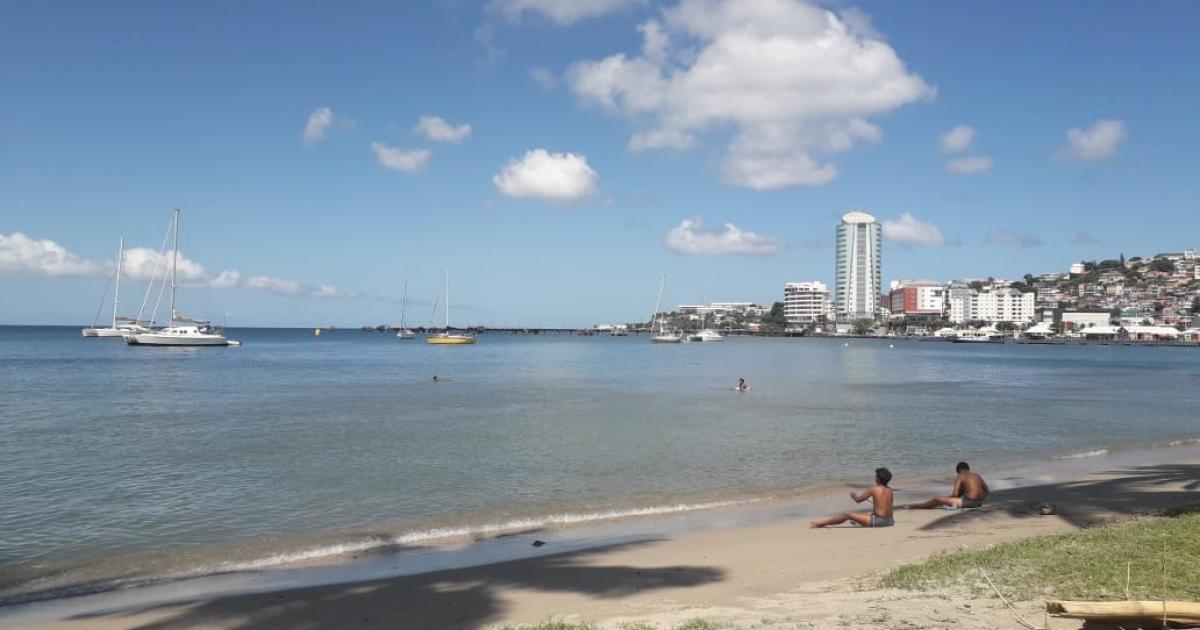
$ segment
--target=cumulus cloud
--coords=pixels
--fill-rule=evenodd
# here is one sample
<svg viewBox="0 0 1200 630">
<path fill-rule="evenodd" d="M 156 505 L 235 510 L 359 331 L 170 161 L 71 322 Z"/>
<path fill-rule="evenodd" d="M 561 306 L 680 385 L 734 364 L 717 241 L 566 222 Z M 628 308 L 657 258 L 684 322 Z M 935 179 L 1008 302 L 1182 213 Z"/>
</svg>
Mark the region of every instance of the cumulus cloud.
<svg viewBox="0 0 1200 630">
<path fill-rule="evenodd" d="M 972 175 L 985 173 L 991 170 L 993 163 L 992 158 L 987 156 L 970 156 L 953 159 L 946 163 L 946 168 L 948 171 L 964 175 Z"/>
<path fill-rule="evenodd" d="M 538 85 L 547 90 L 551 90 L 555 89 L 557 82 L 555 74 L 547 68 L 543 67 L 533 67 L 529 69 L 529 75 Z"/>
<path fill-rule="evenodd" d="M 431 141 L 458 144 L 471 135 L 472 129 L 470 124 L 453 125 L 438 116 L 423 115 L 419 119 L 414 131 L 424 136 Z"/>
<path fill-rule="evenodd" d="M 1115 155 L 1118 145 L 1128 138 L 1128 134 L 1124 122 L 1119 120 L 1097 120 L 1089 129 L 1077 128 L 1067 130 L 1067 145 L 1060 150 L 1057 158 L 1064 160 L 1098 161 L 1107 159 Z"/>
<path fill-rule="evenodd" d="M 304 144 L 312 144 L 326 137 L 328 131 L 334 122 L 334 115 L 332 111 L 329 107 L 317 107 L 310 115 L 305 126 L 302 136 Z"/>
<path fill-rule="evenodd" d="M 58 277 L 74 277 L 101 274 L 106 271 L 105 265 L 83 259 L 68 250 L 54 241 L 33 239 L 20 232 L 15 232 L 10 235 L 0 234 L 0 273 L 19 275 L 34 275 Z"/>
<path fill-rule="evenodd" d="M 412 172 L 417 171 L 425 167 L 431 155 L 430 151 L 426 149 L 405 150 L 391 147 L 379 142 L 372 142 L 371 149 L 375 154 L 379 165 L 385 168 L 405 172 Z"/>
<path fill-rule="evenodd" d="M 0 234 L 0 273 L 23 275 L 61 277 L 102 276 L 112 273 L 114 264 L 110 262 L 98 262 L 84 259 L 51 240 L 34 240 L 18 232 L 11 235 Z M 264 276 L 253 276 L 242 282 L 240 273 L 235 270 L 224 270 L 213 273 L 180 251 L 177 261 L 176 281 L 185 286 L 201 286 L 216 289 L 244 288 L 269 291 L 281 294 L 324 298 L 329 297 L 347 298 L 358 297 L 356 293 L 327 285 L 312 287 L 295 282 Z M 167 281 L 173 254 L 142 247 L 125 248 L 122 264 L 123 277 L 130 280 L 163 282 Z"/>
<path fill-rule="evenodd" d="M 1026 233 L 1008 230 L 1001 230 L 988 233 L 984 240 L 984 245 L 1003 247 L 1008 247 L 1031 248 L 1043 245 L 1042 239 L 1034 235 Z"/>
<path fill-rule="evenodd" d="M 577 202 L 595 193 L 598 174 L 588 164 L 585 156 L 571 153 L 551 153 L 542 148 L 526 152 L 522 158 L 512 160 L 492 178 L 496 188 L 504 195 L 515 198 L 533 198 L 560 205 L 568 205 Z"/>
<path fill-rule="evenodd" d="M 946 238 L 941 230 L 936 225 L 919 220 L 910 213 L 904 212 L 898 219 L 882 221 L 882 227 L 883 235 L 886 240 L 897 243 L 907 245 L 939 246 L 946 244 Z"/>
<path fill-rule="evenodd" d="M 646 0 L 492 0 L 488 7 L 512 21 L 518 21 L 526 13 L 536 13 L 560 25 L 569 25 L 585 19 L 597 17 L 630 7 L 644 4 Z"/>
<path fill-rule="evenodd" d="M 941 136 L 939 142 L 942 153 L 951 153 L 964 151 L 968 149 L 976 134 L 975 129 L 965 124 L 959 124 L 952 129 Z"/>
<path fill-rule="evenodd" d="M 691 147 L 705 131 L 735 130 L 720 166 L 728 183 L 759 189 L 825 184 L 835 178 L 838 170 L 822 156 L 846 151 L 862 142 L 879 142 L 883 132 L 867 120 L 909 103 L 932 98 L 936 92 L 918 76 L 909 72 L 895 51 L 872 30 L 865 15 L 856 12 L 852 19 L 803 0 L 683 0 L 640 26 L 642 50 L 633 56 L 621 52 L 602 59 L 576 62 L 566 72 L 567 83 L 580 102 L 632 120 L 636 128 L 629 150 Z"/>
<path fill-rule="evenodd" d="M 775 253 L 787 245 L 783 240 L 759 235 L 752 232 L 742 230 L 731 223 L 725 223 L 722 228 L 706 228 L 700 220 L 685 219 L 677 226 L 669 231 L 664 240 L 665 245 L 675 252 L 693 255 L 763 255 Z"/>
</svg>

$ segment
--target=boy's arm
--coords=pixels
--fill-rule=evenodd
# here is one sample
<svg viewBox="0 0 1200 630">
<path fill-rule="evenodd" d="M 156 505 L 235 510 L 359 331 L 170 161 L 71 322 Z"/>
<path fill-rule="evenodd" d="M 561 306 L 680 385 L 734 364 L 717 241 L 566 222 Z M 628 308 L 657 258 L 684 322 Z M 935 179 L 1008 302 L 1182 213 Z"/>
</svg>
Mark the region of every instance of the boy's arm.
<svg viewBox="0 0 1200 630">
<path fill-rule="evenodd" d="M 954 497 L 959 497 L 963 495 L 962 483 L 962 479 L 961 475 L 957 476 L 951 492 L 949 496 Z"/>
<path fill-rule="evenodd" d="M 861 503 L 869 498 L 872 498 L 874 495 L 874 488 L 870 488 L 858 494 L 851 492 L 851 498 L 857 503 Z"/>
</svg>

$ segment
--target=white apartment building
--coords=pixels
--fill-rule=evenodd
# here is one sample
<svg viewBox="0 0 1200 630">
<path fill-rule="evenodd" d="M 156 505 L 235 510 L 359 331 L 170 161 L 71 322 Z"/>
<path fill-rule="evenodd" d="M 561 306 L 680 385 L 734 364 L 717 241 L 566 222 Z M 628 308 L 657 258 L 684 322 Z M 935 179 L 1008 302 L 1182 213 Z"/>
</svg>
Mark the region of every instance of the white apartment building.
<svg viewBox="0 0 1200 630">
<path fill-rule="evenodd" d="M 834 299 L 837 317 L 846 321 L 861 318 L 874 318 L 878 312 L 881 289 L 881 227 L 874 217 L 860 211 L 853 211 L 844 215 L 836 231 L 836 279 Z"/>
<path fill-rule="evenodd" d="M 832 319 L 832 305 L 828 288 L 824 283 L 818 281 L 785 283 L 784 292 L 784 314 L 789 326 L 800 326 L 817 322 L 823 317 Z"/>
<path fill-rule="evenodd" d="M 973 321 L 992 323 L 1004 322 L 1025 323 L 1034 321 L 1035 293 L 1023 293 L 1011 288 L 986 287 L 981 291 L 953 292 L 950 300 L 949 317 L 950 321 L 957 324 Z"/>
</svg>

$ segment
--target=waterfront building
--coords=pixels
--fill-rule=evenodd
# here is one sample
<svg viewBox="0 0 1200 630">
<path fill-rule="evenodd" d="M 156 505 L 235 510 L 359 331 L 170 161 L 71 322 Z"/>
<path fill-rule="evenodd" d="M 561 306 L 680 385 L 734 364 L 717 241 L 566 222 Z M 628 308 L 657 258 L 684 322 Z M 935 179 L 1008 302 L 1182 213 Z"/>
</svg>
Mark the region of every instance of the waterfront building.
<svg viewBox="0 0 1200 630">
<path fill-rule="evenodd" d="M 784 314 L 789 327 L 800 327 L 820 322 L 824 319 L 830 319 L 832 314 L 832 303 L 827 285 L 818 281 L 811 282 L 796 282 L 786 283 L 784 289 Z"/>
<path fill-rule="evenodd" d="M 882 239 L 881 226 L 873 216 L 857 210 L 845 214 L 836 231 L 836 277 L 834 301 L 838 318 L 846 321 L 863 318 L 876 318 L 881 292 L 881 253 Z"/>
<path fill-rule="evenodd" d="M 946 287 L 936 282 L 906 279 L 891 282 L 891 289 L 885 302 L 892 317 L 942 317 L 945 307 Z"/>
<path fill-rule="evenodd" d="M 1070 265 L 1069 272 L 1071 274 L 1083 274 L 1085 271 L 1085 266 L 1083 262 L 1077 262 Z"/>
<path fill-rule="evenodd" d="M 952 283 L 949 313 L 949 321 L 958 324 L 974 321 L 980 321 L 989 323 L 1010 322 L 1019 324 L 1033 322 L 1035 318 L 1035 294 L 1031 292 L 1024 293 L 1012 288 L 990 285 L 978 290 L 968 288 L 964 291 Z"/>
</svg>

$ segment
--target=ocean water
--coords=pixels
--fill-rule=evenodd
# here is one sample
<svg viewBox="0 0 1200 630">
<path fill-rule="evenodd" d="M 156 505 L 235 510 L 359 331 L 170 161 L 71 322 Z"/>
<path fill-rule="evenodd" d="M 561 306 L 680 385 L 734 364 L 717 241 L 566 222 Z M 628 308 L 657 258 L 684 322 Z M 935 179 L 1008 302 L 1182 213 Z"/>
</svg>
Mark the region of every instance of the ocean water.
<svg viewBox="0 0 1200 630">
<path fill-rule="evenodd" d="M 310 329 L 231 329 L 242 348 L 136 348 L 111 340 L 81 338 L 76 327 L 0 327 L 0 604 L 174 577 L 269 566 L 373 549 L 399 549 L 444 538 L 472 539 L 524 528 L 592 521 L 619 515 L 664 513 L 785 495 L 824 484 L 868 479 L 874 466 L 888 465 L 899 480 L 945 470 L 960 458 L 991 465 L 1071 456 L 1199 438 L 1200 350 L 1189 348 L 1061 347 L 864 340 L 732 338 L 721 344 L 651 345 L 646 338 L 483 335 L 475 346 L 446 347 L 349 329 L 314 337 Z M 738 376 L 750 381 L 750 392 L 733 391 Z"/>
</svg>

